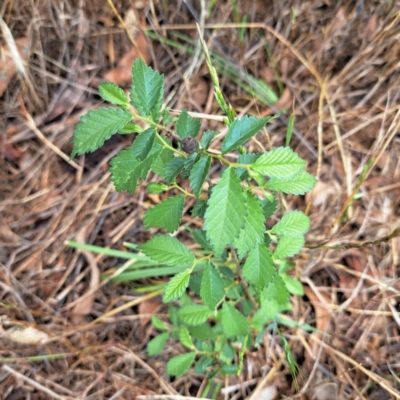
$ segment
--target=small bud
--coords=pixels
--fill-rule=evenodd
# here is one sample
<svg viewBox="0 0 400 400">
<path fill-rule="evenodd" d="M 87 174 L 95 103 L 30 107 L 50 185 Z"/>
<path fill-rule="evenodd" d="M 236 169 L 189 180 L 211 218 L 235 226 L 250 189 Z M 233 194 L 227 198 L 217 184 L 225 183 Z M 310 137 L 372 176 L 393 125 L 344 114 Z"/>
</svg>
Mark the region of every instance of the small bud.
<svg viewBox="0 0 400 400">
<path fill-rule="evenodd" d="M 196 151 L 197 149 L 197 141 L 192 137 L 188 136 L 182 140 L 182 148 L 186 153 L 190 154 Z"/>
</svg>

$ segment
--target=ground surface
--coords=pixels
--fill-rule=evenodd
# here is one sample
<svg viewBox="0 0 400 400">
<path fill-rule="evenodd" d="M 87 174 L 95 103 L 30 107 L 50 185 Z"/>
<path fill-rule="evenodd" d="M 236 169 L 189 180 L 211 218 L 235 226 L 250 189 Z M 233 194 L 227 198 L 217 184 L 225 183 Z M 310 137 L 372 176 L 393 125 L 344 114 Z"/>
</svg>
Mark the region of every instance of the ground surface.
<svg viewBox="0 0 400 400">
<path fill-rule="evenodd" d="M 305 1 L 217 0 L 212 8 L 209 1 L 114 1 L 117 12 L 126 23 L 123 29 L 108 1 L 4 0 L 0 5 L 0 294 L 0 317 L 2 322 L 0 392 L 1 399 L 114 399 L 151 398 L 157 394 L 176 399 L 170 395 L 264 399 L 283 398 L 316 399 L 387 399 L 400 397 L 399 371 L 400 319 L 398 314 L 400 229 L 400 139 L 399 135 L 400 115 L 400 8 L 397 1 Z M 139 51 L 149 64 L 166 75 L 166 105 L 177 110 L 184 108 L 211 115 L 219 113 L 205 63 L 197 50 L 195 21 L 205 28 L 205 38 L 214 53 L 224 92 L 238 113 L 266 115 L 283 110 L 282 117 L 268 127 L 272 146 L 283 146 L 289 113 L 293 111 L 296 117 L 293 146 L 308 163 L 308 170 L 320 179 L 311 197 L 287 197 L 288 206 L 306 210 L 313 221 L 306 248 L 297 259 L 293 272 L 305 285 L 305 296 L 294 300 L 291 318 L 310 324 L 330 336 L 290 328 L 285 333 L 304 376 L 296 393 L 278 340 L 271 333 L 260 347 L 247 353 L 243 375 L 218 382 L 207 391 L 205 377 L 191 373 L 173 381 L 165 375 L 165 361 L 184 350 L 179 346 L 168 346 L 159 357 L 147 357 L 146 344 L 155 333 L 148 323 L 149 314 L 166 315 L 159 298 L 148 300 L 132 292 L 130 284 L 99 286 L 98 272 L 111 271 L 123 262 L 118 259 L 79 251 L 65 246 L 66 239 L 124 250 L 123 242 L 141 243 L 148 237 L 141 222 L 146 206 L 161 200 L 140 190 L 133 196 L 115 192 L 108 173 L 108 161 L 131 140 L 128 136 L 113 137 L 100 151 L 69 161 L 73 128 L 83 113 L 102 105 L 96 87 L 104 78 L 129 87 L 129 67 Z M 270 85 L 278 100 L 272 108 L 264 84 Z M 202 129 L 215 129 L 218 124 L 206 119 Z M 199 224 L 187 214 L 183 219 L 186 225 Z M 268 148 L 268 140 L 260 134 L 259 141 Z M 111 312 L 131 301 L 131 307 Z M 152 285 L 164 279 L 143 282 Z M 17 338 L 15 328 L 24 333 Z M 185 242 L 185 232 L 178 233 Z M 245 21 L 246 27 L 236 25 Z"/>
</svg>

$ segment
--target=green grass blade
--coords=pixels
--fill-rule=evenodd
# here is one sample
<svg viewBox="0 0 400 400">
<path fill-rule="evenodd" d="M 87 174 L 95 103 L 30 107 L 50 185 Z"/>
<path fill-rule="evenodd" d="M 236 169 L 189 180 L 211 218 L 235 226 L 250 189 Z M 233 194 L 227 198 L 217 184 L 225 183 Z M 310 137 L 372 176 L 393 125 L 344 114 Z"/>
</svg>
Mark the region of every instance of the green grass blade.
<svg viewBox="0 0 400 400">
<path fill-rule="evenodd" d="M 184 265 L 168 267 L 170 266 L 164 266 L 153 268 L 147 268 L 139 270 L 133 271 L 126 271 L 115 278 L 110 282 L 116 283 L 133 281 L 146 278 L 162 277 L 172 275 L 179 273 L 190 267 L 193 264 L 186 264 Z M 194 272 L 204 269 L 204 264 L 200 263 L 195 265 Z"/>
<path fill-rule="evenodd" d="M 67 240 L 65 244 L 70 247 L 82 250 L 86 250 L 98 254 L 103 254 L 112 257 L 127 259 L 133 259 L 152 262 L 152 260 L 144 255 L 118 250 L 110 249 L 98 246 L 71 241 Z"/>
</svg>

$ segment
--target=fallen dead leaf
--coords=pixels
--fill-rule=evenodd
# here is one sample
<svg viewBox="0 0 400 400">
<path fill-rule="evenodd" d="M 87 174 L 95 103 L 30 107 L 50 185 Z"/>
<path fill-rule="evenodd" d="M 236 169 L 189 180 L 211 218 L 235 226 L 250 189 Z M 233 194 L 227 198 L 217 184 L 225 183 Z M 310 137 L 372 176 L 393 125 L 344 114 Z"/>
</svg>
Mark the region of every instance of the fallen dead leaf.
<svg viewBox="0 0 400 400">
<path fill-rule="evenodd" d="M 347 19 L 345 11 L 345 9 L 342 5 L 338 10 L 335 16 L 327 27 L 326 30 L 326 35 L 328 36 L 330 35 L 341 28 L 347 23 Z"/>
<path fill-rule="evenodd" d="M 331 317 L 330 311 L 328 306 L 324 306 L 319 297 L 312 289 L 312 287 L 304 286 L 305 295 L 307 296 L 311 303 L 314 308 L 316 317 L 316 328 L 325 333 L 328 329 Z M 331 300 L 327 294 L 320 292 L 321 297 L 324 299 L 327 304 L 330 304 Z"/>
<path fill-rule="evenodd" d="M 331 314 L 329 306 L 331 300 L 327 294 L 323 292 L 319 292 L 319 295 L 316 294 L 312 288 L 308 286 L 304 286 L 304 291 L 314 309 L 315 317 L 316 329 L 327 334 L 331 326 Z M 316 341 L 312 341 L 311 348 L 314 361 L 319 352 L 319 346 Z M 315 338 L 321 339 L 323 335 L 322 333 L 314 332 L 310 335 L 317 337 Z M 308 353 L 306 353 L 306 357 L 310 362 L 311 359 Z"/>
<path fill-rule="evenodd" d="M 5 331 L 4 336 L 9 339 L 13 341 L 21 344 L 36 345 L 45 343 L 50 337 L 44 332 L 34 328 L 30 327 L 22 328 L 13 328 Z"/>
<path fill-rule="evenodd" d="M 136 49 L 133 48 L 127 52 L 120 60 L 117 66 L 108 72 L 104 75 L 104 79 L 107 81 L 113 82 L 120 86 L 123 86 L 127 84 L 131 81 L 131 69 L 132 64 L 137 57 Z"/>
<path fill-rule="evenodd" d="M 4 219 L 0 212 L 0 242 L 16 244 L 26 242 L 23 238 L 20 237 L 11 230 Z"/>
<path fill-rule="evenodd" d="M 283 92 L 281 96 L 277 102 L 274 106 L 274 109 L 280 111 L 291 106 L 292 104 L 292 95 L 291 91 L 289 87 L 286 87 Z"/>
<path fill-rule="evenodd" d="M 146 326 L 150 320 L 151 319 L 151 315 L 155 313 L 155 312 L 162 304 L 161 298 L 154 298 L 152 299 L 146 300 L 140 303 L 138 307 L 139 314 L 144 314 L 141 319 L 140 324 L 140 330 L 139 334 L 142 341 L 144 340 L 144 331 Z"/>
<path fill-rule="evenodd" d="M 255 400 L 273 400 L 277 398 L 278 391 L 276 386 L 274 385 L 270 385 L 261 390 L 261 392 L 255 397 L 251 399 Z"/>
<path fill-rule="evenodd" d="M 209 86 L 207 82 L 203 78 L 199 78 L 192 84 L 191 85 L 191 97 L 194 102 L 200 107 L 204 106 L 207 100 L 209 93 Z"/>
<path fill-rule="evenodd" d="M 366 26 L 363 29 L 361 33 L 362 37 L 366 38 L 370 40 L 374 37 L 379 27 L 379 23 L 377 13 L 373 13 L 370 17 L 368 22 Z"/>
<path fill-rule="evenodd" d="M 315 393 L 313 399 L 316 400 L 337 400 L 338 398 L 338 388 L 336 383 L 331 382 L 323 384 L 315 389 Z"/>
<path fill-rule="evenodd" d="M 0 139 L 0 155 L 1 155 L 6 159 L 11 161 L 15 161 L 19 160 L 22 154 L 20 148 L 16 147 L 11 143 L 3 143 Z"/>
<path fill-rule="evenodd" d="M 289 67 L 291 64 L 290 54 L 289 54 L 285 51 L 283 56 L 280 61 L 279 66 L 279 71 L 283 80 L 286 81 L 289 73 Z M 306 74 L 309 74 L 309 70 L 306 68 L 305 67 Z M 276 78 L 274 75 L 274 80 L 276 80 Z M 274 82 L 273 80 L 272 83 Z"/>
<path fill-rule="evenodd" d="M 286 108 L 289 108 L 292 104 L 292 95 L 291 91 L 289 87 L 286 87 L 278 101 L 274 104 L 273 109 L 269 108 L 265 111 L 262 114 L 263 117 L 268 115 L 273 114 Z"/>
<path fill-rule="evenodd" d="M 92 311 L 92 309 L 95 297 L 95 291 L 99 285 L 100 279 L 100 272 L 94 257 L 92 253 L 82 250 L 82 254 L 84 255 L 88 262 L 90 270 L 91 275 L 88 287 L 88 291 L 90 294 L 82 296 L 84 298 L 74 306 L 71 311 L 71 317 L 72 323 L 76 325 L 80 325 L 84 323 L 85 319 L 84 317 Z M 77 242 L 86 243 L 86 228 L 84 228 L 77 234 L 76 238 Z"/>
<path fill-rule="evenodd" d="M 131 69 L 133 62 L 138 58 L 138 53 L 135 47 L 133 47 L 121 58 L 116 67 L 112 69 L 104 75 L 104 79 L 115 83 L 120 86 L 124 86 L 131 83 Z M 137 48 L 147 65 L 151 60 L 149 46 L 147 39 L 143 32 L 137 26 L 141 23 L 136 20 L 136 14 L 131 8 L 126 14 L 124 20 L 125 25 L 135 41 Z"/>
<path fill-rule="evenodd" d="M 269 84 L 274 84 L 276 81 L 276 79 L 274 71 L 272 67 L 270 66 L 264 66 L 260 72 L 259 72 L 261 77 Z"/>
<path fill-rule="evenodd" d="M 152 194 L 148 193 L 147 195 L 148 199 L 150 199 L 153 203 L 157 204 L 161 202 L 161 199 L 159 194 Z"/>
<path fill-rule="evenodd" d="M 6 45 L 1 48 L 0 46 L 0 97 L 3 95 L 9 84 L 11 80 L 16 74 L 18 69 L 13 57 L 12 53 L 8 45 Z M 28 59 L 30 53 L 27 38 L 20 38 L 15 40 L 16 48 L 23 62 Z"/>
<path fill-rule="evenodd" d="M 312 197 L 312 204 L 317 207 L 326 204 L 329 198 L 334 195 L 338 192 L 334 183 L 326 183 L 320 180 L 318 180 L 313 190 L 313 191 L 306 194 L 306 202 L 308 203 Z"/>
</svg>

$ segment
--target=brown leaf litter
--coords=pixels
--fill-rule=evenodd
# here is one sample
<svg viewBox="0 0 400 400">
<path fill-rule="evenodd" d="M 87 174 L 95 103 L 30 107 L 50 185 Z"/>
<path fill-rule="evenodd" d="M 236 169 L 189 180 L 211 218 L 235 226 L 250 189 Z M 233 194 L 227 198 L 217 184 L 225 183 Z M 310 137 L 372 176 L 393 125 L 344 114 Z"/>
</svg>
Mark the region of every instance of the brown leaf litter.
<svg viewBox="0 0 400 400">
<path fill-rule="evenodd" d="M 16 73 L 16 64 L 4 36 L 0 38 L 0 62 L 5 70 L 0 77 L 0 299 L 2 381 L 0 391 L 4 399 L 46 398 L 125 399 L 150 399 L 152 395 L 198 396 L 213 397 L 205 376 L 192 373 L 173 381 L 164 373 L 167 359 L 185 350 L 171 340 L 159 357 L 147 357 L 146 343 L 155 333 L 147 321 L 153 313 L 165 319 L 166 309 L 159 300 L 160 293 L 138 294 L 132 290 L 136 283 L 119 285 L 99 280 L 99 273 L 120 271 L 121 260 L 66 248 L 65 240 L 79 240 L 99 246 L 124 249 L 123 242 L 141 243 L 150 237 L 141 223 L 145 206 L 161 200 L 139 188 L 134 196 L 115 192 L 108 171 L 110 159 L 133 140 L 126 135 L 113 137 L 99 150 L 69 162 L 73 128 L 87 110 L 102 106 L 95 86 L 105 78 L 129 87 L 131 62 L 140 52 L 149 63 L 166 75 L 165 105 L 174 109 L 186 107 L 191 111 L 220 115 L 204 61 L 190 54 L 190 45 L 175 34 L 179 32 L 196 41 L 196 21 L 204 17 L 204 34 L 210 48 L 243 72 L 236 81 L 226 78 L 223 68 L 219 72 L 224 92 L 235 108 L 258 116 L 269 111 L 263 103 L 241 89 L 247 72 L 267 82 L 281 95 L 276 108 L 289 108 L 297 117 L 291 145 L 308 161 L 307 169 L 320 179 L 313 193 L 307 197 L 285 196 L 286 208 L 307 210 L 313 226 L 307 237 L 308 247 L 296 258 L 296 272 L 305 286 L 305 297 L 295 299 L 293 312 L 286 316 L 320 330 L 312 333 L 298 328 L 283 328 L 304 377 L 300 393 L 296 393 L 277 334 L 269 330 L 258 347 L 247 349 L 242 374 L 213 382 L 220 386 L 226 399 L 289 397 L 303 399 L 392 399 L 400 397 L 398 348 L 400 335 L 398 309 L 399 237 L 378 241 L 399 228 L 399 124 L 399 15 L 389 2 L 277 2 L 267 7 L 265 1 L 237 1 L 236 12 L 228 0 L 217 1 L 213 9 L 201 9 L 201 2 L 190 9 L 189 2 L 113 2 L 116 12 L 111 9 L 108 2 L 28 2 L 21 0 L 6 0 L 0 7 L 0 16 L 8 28 L 28 77 L 20 80 Z M 251 151 L 284 145 L 286 128 L 283 117 L 276 120 L 248 146 Z M 202 129 L 224 129 L 219 121 L 204 119 Z M 186 207 L 183 222 L 191 227 L 200 225 Z M 188 244 L 192 243 L 184 228 L 177 235 Z M 247 24 L 243 31 L 237 24 L 246 14 Z M 151 29 L 159 40 L 150 40 L 145 33 Z M 181 45 L 177 49 L 165 43 L 165 38 Z M 214 181 L 221 167 L 212 165 Z M 376 242 L 373 246 L 356 248 L 366 242 Z M 283 89 L 274 81 L 277 73 Z M 155 281 L 147 280 L 140 283 L 151 285 Z"/>
</svg>

